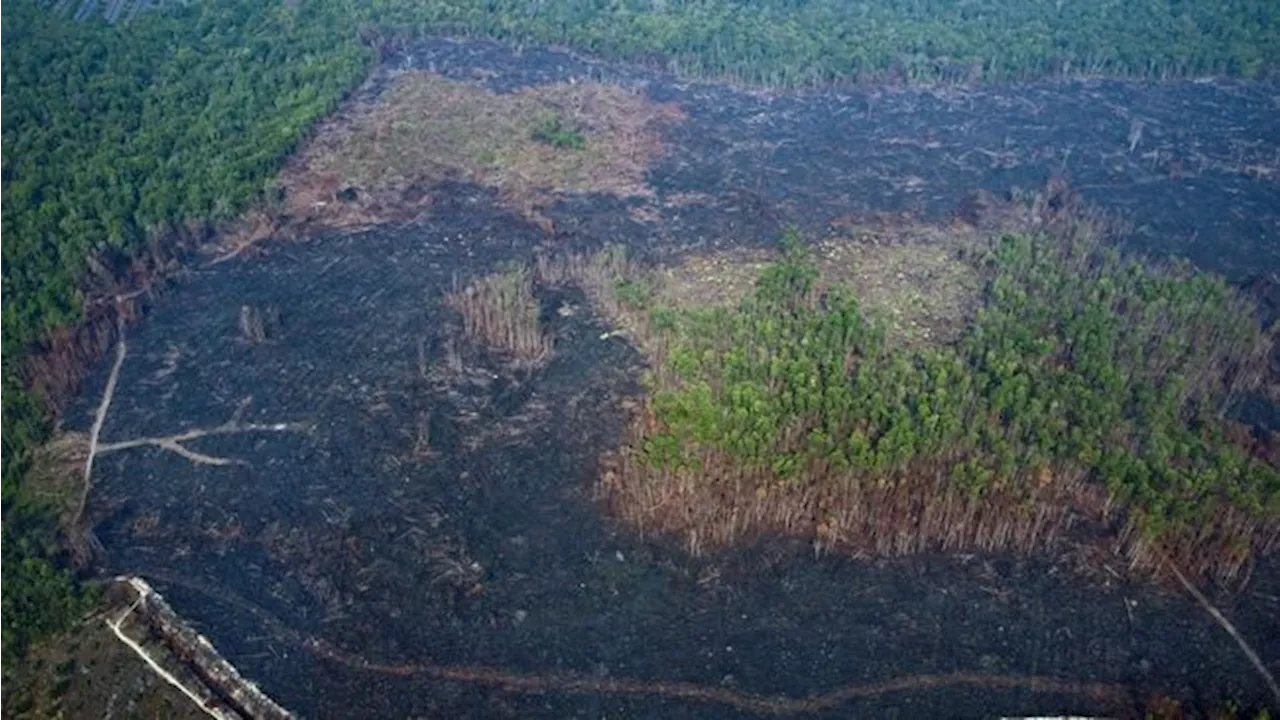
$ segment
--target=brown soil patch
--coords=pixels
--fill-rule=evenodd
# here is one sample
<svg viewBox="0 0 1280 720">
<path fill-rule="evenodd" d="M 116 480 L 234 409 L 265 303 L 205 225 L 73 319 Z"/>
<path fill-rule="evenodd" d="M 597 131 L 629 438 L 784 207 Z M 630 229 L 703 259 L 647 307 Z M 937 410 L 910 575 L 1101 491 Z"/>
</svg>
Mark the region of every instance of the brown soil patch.
<svg viewBox="0 0 1280 720">
<path fill-rule="evenodd" d="M 958 255 L 979 239 L 963 227 L 945 228 L 912 225 L 890 229 L 852 228 L 851 237 L 827 239 L 819 245 L 818 264 L 822 278 L 828 282 L 844 282 L 853 286 L 867 315 L 884 321 L 887 341 L 894 345 L 913 345 L 946 344 L 958 339 L 972 316 L 982 291 L 981 281 L 975 269 Z"/>
<path fill-rule="evenodd" d="M 975 269 L 958 255 L 972 239 L 967 231 L 945 232 L 923 226 L 906 226 L 874 230 L 863 226 L 844 236 L 825 239 L 816 246 L 815 258 L 823 283 L 852 285 L 867 315 L 885 322 L 887 342 L 896 345 L 927 345 L 954 342 L 969 322 L 982 291 L 981 282 Z M 733 307 L 752 291 L 757 277 L 766 266 L 778 258 L 775 252 L 753 249 L 690 255 L 677 264 L 657 270 L 653 278 L 656 305 L 686 307 Z"/>
<path fill-rule="evenodd" d="M 266 217 L 248 217 L 239 242 L 250 242 L 265 235 L 313 227 L 350 228 L 416 216 L 430 208 L 433 188 L 443 181 L 466 181 L 494 187 L 514 210 L 551 230 L 540 210 L 559 193 L 600 192 L 626 197 L 652 195 L 645 182 L 645 171 L 662 152 L 661 132 L 663 125 L 682 120 L 683 114 L 677 105 L 653 103 L 637 91 L 613 85 L 589 82 L 540 86 L 505 95 L 427 72 L 413 70 L 375 75 L 353 101 L 319 126 L 312 140 L 287 163 L 277 180 L 284 196 Z M 551 118 L 580 133 L 582 147 L 557 147 L 534 138 L 535 129 Z M 380 93 L 369 89 L 386 82 Z"/>
<path fill-rule="evenodd" d="M 734 307 L 752 291 L 757 278 L 767 265 L 776 260 L 776 253 L 759 249 L 748 249 L 685 256 L 679 264 L 662 268 L 655 273 L 654 284 L 655 298 L 659 306 L 686 307 Z"/>
</svg>

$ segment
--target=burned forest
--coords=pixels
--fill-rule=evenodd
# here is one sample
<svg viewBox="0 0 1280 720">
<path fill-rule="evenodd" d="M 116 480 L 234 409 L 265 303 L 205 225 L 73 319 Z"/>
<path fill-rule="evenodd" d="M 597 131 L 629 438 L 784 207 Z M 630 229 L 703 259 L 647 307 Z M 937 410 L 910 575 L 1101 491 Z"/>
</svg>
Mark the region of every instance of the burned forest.
<svg viewBox="0 0 1280 720">
<path fill-rule="evenodd" d="M 4 209 L 4 718 L 563 717 L 1000 717 L 1267 718 L 1280 711 L 1280 184 L 1277 10 L 1254 0 L 1196 5 L 1160 0 L 1120 11 L 1103 3 L 888 2 L 518 3 L 19 2 L 5 4 Z"/>
</svg>

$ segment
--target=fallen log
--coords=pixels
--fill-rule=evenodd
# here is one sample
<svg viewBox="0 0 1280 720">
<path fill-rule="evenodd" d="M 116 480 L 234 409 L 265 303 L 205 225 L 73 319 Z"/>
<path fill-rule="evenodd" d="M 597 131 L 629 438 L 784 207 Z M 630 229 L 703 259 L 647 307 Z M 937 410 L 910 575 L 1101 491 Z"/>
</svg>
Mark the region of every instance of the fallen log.
<svg viewBox="0 0 1280 720">
<path fill-rule="evenodd" d="M 106 623 L 115 635 L 167 683 L 181 692 L 211 717 L 221 720 L 291 720 L 295 716 L 270 698 L 218 653 L 212 643 L 179 617 L 159 593 L 140 577 L 126 576 L 115 580 L 128 587 L 137 598 L 115 619 L 107 619 Z"/>
</svg>

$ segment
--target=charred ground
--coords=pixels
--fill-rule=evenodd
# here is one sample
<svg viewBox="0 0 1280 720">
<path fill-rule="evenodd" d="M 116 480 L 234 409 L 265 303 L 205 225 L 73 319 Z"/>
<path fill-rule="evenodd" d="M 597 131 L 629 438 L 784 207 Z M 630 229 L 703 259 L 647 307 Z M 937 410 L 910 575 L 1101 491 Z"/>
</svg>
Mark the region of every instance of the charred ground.
<svg viewBox="0 0 1280 720">
<path fill-rule="evenodd" d="M 628 88 L 593 92 L 650 107 L 676 102 L 688 119 L 665 127 L 643 173 L 622 174 L 627 185 L 540 179 L 536 217 L 512 201 L 506 174 L 475 171 L 458 159 L 416 199 L 404 195 L 416 182 L 355 168 L 324 191 L 361 213 L 383 192 L 408 202 L 355 224 L 412 216 L 412 222 L 259 246 L 260 254 L 202 266 L 135 331 L 102 441 L 165 437 L 228 422 L 297 424 L 307 432 L 201 438 L 188 450 L 243 463 L 209 465 L 153 443 L 102 457 L 88 514 L 105 549 L 105 569 L 147 576 L 250 677 L 290 708 L 313 716 L 369 698 L 358 713 L 510 716 L 614 713 L 706 716 L 708 698 L 727 715 L 756 711 L 715 698 L 759 693 L 777 704 L 855 684 L 865 713 L 1122 711 L 1150 691 L 1192 702 L 1265 697 L 1248 664 L 1188 598 L 1160 592 L 1104 559 L 1089 584 L 1079 582 L 1079 562 L 996 555 L 868 561 L 812 557 L 812 545 L 765 537 L 752 547 L 694 559 L 672 544 L 639 540 L 600 517 L 600 452 L 616 446 L 640 398 L 643 357 L 591 301 L 592 283 L 625 297 L 600 268 L 538 258 L 589 257 L 607 243 L 625 243 L 640 262 L 663 263 L 696 287 L 699 263 L 764 262 L 768 244 L 790 223 L 856 242 L 832 250 L 918 285 L 922 271 L 939 284 L 923 303 L 904 303 L 898 343 L 940 342 L 968 312 L 973 280 L 919 242 L 871 252 L 874 227 L 918 227 L 954 212 L 974 187 L 1038 186 L 1066 163 L 1076 181 L 1122 209 L 1132 202 L 1133 245 L 1192 218 L 1203 233 L 1171 235 L 1166 251 L 1205 248 L 1228 271 L 1271 235 L 1252 236 L 1274 207 L 1275 181 L 1230 163 L 1232 142 L 1265 156 L 1276 146 L 1268 128 L 1228 131 L 1229 117 L 1259 117 L 1265 102 L 1248 89 L 1192 85 L 1160 86 L 1142 102 L 1123 84 L 1031 87 L 1003 93 L 758 96 L 595 65 L 532 49 L 518 60 L 496 45 L 437 43 L 413 55 L 436 72 L 414 81 L 513 107 L 544 83 L 609 79 Z M 1145 130 L 1139 142 L 1200 153 L 1199 177 L 1184 181 L 1130 149 L 1131 114 L 1165 118 L 1213 102 L 1186 125 L 1225 131 L 1213 142 L 1189 129 Z M 1233 620 L 1252 638 L 1275 636 L 1275 561 L 1263 559 L 1245 593 L 1230 599 Z M 527 320 L 493 334 L 457 315 L 470 287 L 476 300 L 512 298 Z M 889 680 L 960 672 L 987 680 L 905 695 L 887 691 Z M 1168 197 L 1206 199 L 1196 182 L 1221 187 L 1200 212 L 1142 214 Z M 105 367 L 67 417 L 69 428 L 88 427 L 108 371 Z M 1074 119 L 1077 144 L 1046 144 L 1045 115 Z M 750 286 L 751 272 L 733 270 L 708 300 L 730 303 Z M 244 333 L 244 307 L 279 311 L 273 332 Z M 485 286 L 485 278 L 521 267 L 553 282 Z M 874 274 L 853 280 L 868 297 L 900 298 Z M 1069 685 L 1000 684 L 1010 676 L 1058 678 Z M 502 674 L 542 678 L 531 696 Z M 335 652 L 315 653 L 298 638 L 320 639 Z M 520 138 L 518 153 L 550 151 Z M 685 681 L 705 693 L 676 692 Z"/>
</svg>

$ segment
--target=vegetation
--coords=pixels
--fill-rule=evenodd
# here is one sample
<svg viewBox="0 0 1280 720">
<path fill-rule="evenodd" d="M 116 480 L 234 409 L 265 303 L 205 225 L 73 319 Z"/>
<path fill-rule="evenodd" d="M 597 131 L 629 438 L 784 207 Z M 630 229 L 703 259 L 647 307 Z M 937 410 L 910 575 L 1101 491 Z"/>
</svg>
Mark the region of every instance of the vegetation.
<svg viewBox="0 0 1280 720">
<path fill-rule="evenodd" d="M 532 11 L 520 0 L 424 6 L 402 0 L 380 0 L 371 14 L 379 23 L 412 31 L 451 32 L 517 41 L 561 44 L 601 54 L 664 64 L 684 74 L 739 77 L 742 81 L 795 86 L 850 79 L 895 78 L 914 81 L 993 80 L 1079 73 L 1153 76 L 1222 73 L 1252 77 L 1275 74 L 1280 54 L 1275 6 L 1267 0 L 1235 0 L 1197 5 L 1163 0 L 1125 7 L 1099 2 L 1006 3 L 993 0 L 959 3 L 946 0 L 880 0 L 864 3 L 835 0 L 807 2 L 719 0 L 708 2 L 664 2 L 645 0 L 609 5 L 583 0 L 549 2 Z"/>
<path fill-rule="evenodd" d="M 1031 550 L 1055 544 L 1075 522 L 1111 520 L 1135 565 L 1155 567 L 1166 554 L 1195 571 L 1231 581 L 1254 553 L 1280 538 L 1280 471 L 1249 454 L 1222 415 L 1235 398 L 1257 384 L 1268 346 L 1251 306 L 1220 278 L 1179 265 L 1157 270 L 1101 246 L 1085 222 L 1062 231 L 1005 234 L 968 260 L 984 275 L 985 295 L 971 327 L 955 345 L 894 347 L 886 343 L 884 322 L 866 314 L 851 288 L 820 283 L 817 267 L 791 235 L 784 258 L 761 273 L 754 293 L 733 308 L 656 308 L 650 311 L 651 396 L 630 447 L 605 487 L 621 514 L 645 528 L 683 534 L 693 549 L 730 542 L 746 532 L 772 530 L 814 535 L 819 544 L 876 552 L 912 552 L 933 547 Z"/>
<path fill-rule="evenodd" d="M 619 58 L 659 63 L 686 74 L 723 76 L 784 86 L 888 77 L 914 81 L 1019 78 L 1084 72 L 1141 75 L 1224 73 L 1253 78 L 1276 74 L 1280 42 L 1277 6 L 1268 0 L 1191 3 L 1159 0 L 1134 6 L 1087 2 L 1030 4 L 933 0 L 852 4 L 844 0 L 809 2 L 628 2 L 603 5 L 585 0 L 554 0 L 536 5 L 508 0 L 425 3 L 406 0 L 172 3 L 114 26 L 75 21 L 32 0 L 16 0 L 2 6 L 6 60 L 3 81 L 3 308 L 4 522 L 7 581 L 4 596 L 5 626 L 36 629 L 51 624 L 23 613 L 53 613 L 76 603 L 23 601 L 63 593 L 66 577 L 49 565 L 48 543 L 17 539 L 42 511 L 21 501 L 18 487 L 35 447 L 45 438 L 49 397 L 31 395 L 23 360 L 61 331 L 81 325 L 94 295 L 117 286 L 116 279 L 134 259 L 163 247 L 167 233 L 195 224 L 230 219 L 255 200 L 270 198 L 267 181 L 281 161 L 366 73 L 378 54 L 393 53 L 411 33 L 483 35 L 507 41 L 556 43 Z M 86 363 L 104 346 L 101 336 L 72 344 L 75 363 Z M 19 648 L 25 635 L 9 632 L 4 648 Z"/>
<path fill-rule="evenodd" d="M 431 201 L 430 188 L 443 181 L 460 179 L 494 187 L 507 206 L 549 229 L 539 209 L 549 201 L 553 190 L 607 192 L 623 197 L 648 194 L 644 172 L 661 151 L 660 125 L 681 117 L 674 105 L 654 103 L 642 94 L 618 86 L 589 82 L 540 85 L 502 94 L 419 70 L 393 74 L 373 102 L 357 102 L 321 125 L 277 179 L 284 193 L 282 213 L 292 218 L 310 220 L 331 226 L 362 225 L 390 219 L 395 211 L 410 217 Z M 357 196 L 344 199 L 342 188 Z"/>
<path fill-rule="evenodd" d="M 539 365 L 549 358 L 553 349 L 553 341 L 542 328 L 540 320 L 540 305 L 533 292 L 533 278 L 526 269 L 516 268 L 506 272 L 483 277 L 467 287 L 450 294 L 446 301 L 462 316 L 464 336 L 470 341 L 479 343 L 508 355 L 520 365 L 531 366 Z"/>
<path fill-rule="evenodd" d="M 1076 215 L 1069 196 L 1040 197 L 1029 220 L 989 237 L 963 237 L 950 248 L 950 265 L 967 267 L 981 285 L 974 298 L 947 290 L 965 274 L 934 257 L 933 271 L 947 296 L 970 313 L 961 330 L 946 336 L 890 338 L 889 323 L 913 311 L 922 289 L 916 279 L 902 276 L 896 291 L 878 283 L 870 310 L 853 288 L 869 284 L 860 270 L 830 266 L 833 258 L 860 257 L 873 275 L 903 257 L 922 256 L 893 244 L 868 246 L 853 254 L 824 245 L 820 259 L 789 233 L 778 261 L 764 266 L 752 291 L 736 303 L 683 304 L 663 282 L 681 283 L 678 272 L 646 273 L 614 246 L 592 256 L 541 257 L 532 273 L 513 271 L 484 278 L 456 299 L 468 337 L 511 353 L 521 337 L 540 343 L 532 284 L 578 285 L 650 357 L 649 393 L 626 448 L 610 464 L 601 488 L 617 514 L 642 530 L 682 535 L 693 552 L 767 531 L 811 536 L 817 545 L 858 553 L 899 554 L 937 549 L 1034 552 L 1060 547 L 1063 541 L 1119 545 L 1137 568 L 1156 570 L 1166 557 L 1192 573 L 1229 583 L 1239 578 L 1253 556 L 1280 542 L 1280 469 L 1252 455 L 1252 436 L 1224 417 L 1229 406 L 1260 383 L 1271 339 L 1258 325 L 1256 308 L 1221 278 L 1178 264 L 1157 268 L 1102 244 L 1099 226 Z M 953 309 L 933 306 L 927 314 L 953 318 Z"/>
<path fill-rule="evenodd" d="M 133 717 L 160 717 L 172 720 L 202 720 L 210 716 L 158 676 L 115 636 L 105 622 L 84 623 L 70 632 L 55 636 L 37 644 L 29 651 L 20 666 L 6 671 L 5 716 L 16 719 L 95 716 L 104 714 L 104 708 L 128 707 Z M 122 611 L 112 606 L 112 610 L 117 617 Z"/>
<path fill-rule="evenodd" d="M 93 606 L 95 596 L 91 589 L 76 586 L 67 570 L 59 568 L 52 560 L 57 554 L 54 529 L 48 513 L 39 513 L 28 510 L 13 510 L 4 521 L 3 554 L 5 588 L 3 596 L 3 652 L 7 658 L 15 657 L 33 641 L 67 628 L 70 622 Z"/>
<path fill-rule="evenodd" d="M 30 639 L 67 624 L 84 607 L 64 570 L 56 569 L 56 530 L 49 511 L 20 492 L 20 482 L 46 432 L 46 403 L 61 399 L 28 393 L 24 358 L 62 328 L 75 327 L 85 319 L 92 290 L 114 290 L 135 255 L 156 254 L 169 229 L 194 221 L 229 219 L 259 194 L 264 179 L 299 141 L 315 118 L 331 110 L 368 69 L 369 52 L 334 29 L 324 9 L 248 3 L 175 5 L 123 27 L 71 22 L 28 1 L 4 4 L 5 49 L 3 139 L 4 552 L 6 572 L 3 598 L 5 667 Z M 92 358 L 91 343 L 81 343 L 79 363 Z"/>
<path fill-rule="evenodd" d="M 579 150 L 585 148 L 585 140 L 581 128 L 568 124 L 559 114 L 549 113 L 539 118 L 532 132 L 532 139 L 560 149 Z"/>
<path fill-rule="evenodd" d="M 883 320 L 886 343 L 890 346 L 935 344 L 957 340 L 971 317 L 982 290 L 980 275 L 971 264 L 957 259 L 955 249 L 980 240 L 981 233 L 953 225 L 945 228 L 896 223 L 883 229 L 860 227 L 842 237 L 833 238 L 816 247 L 816 259 L 821 277 L 828 281 L 847 284 L 856 292 L 862 311 Z M 928 230 L 924 237 L 912 237 L 912 233 L 923 228 Z M 849 242 L 849 236 L 857 238 L 858 242 Z"/>
</svg>

